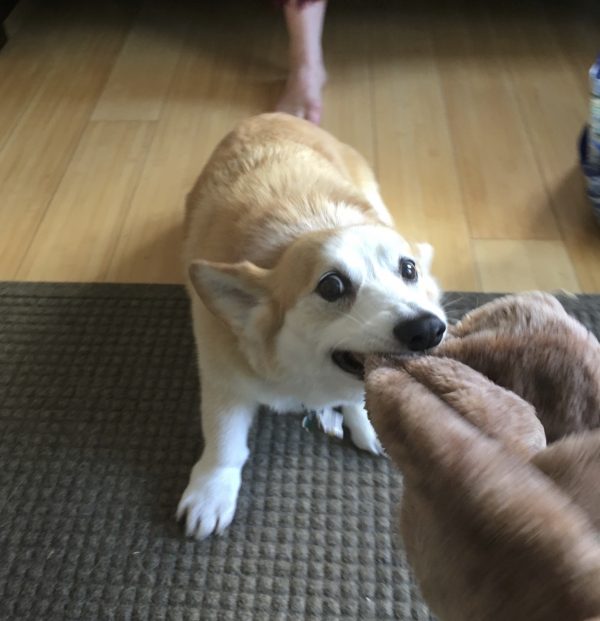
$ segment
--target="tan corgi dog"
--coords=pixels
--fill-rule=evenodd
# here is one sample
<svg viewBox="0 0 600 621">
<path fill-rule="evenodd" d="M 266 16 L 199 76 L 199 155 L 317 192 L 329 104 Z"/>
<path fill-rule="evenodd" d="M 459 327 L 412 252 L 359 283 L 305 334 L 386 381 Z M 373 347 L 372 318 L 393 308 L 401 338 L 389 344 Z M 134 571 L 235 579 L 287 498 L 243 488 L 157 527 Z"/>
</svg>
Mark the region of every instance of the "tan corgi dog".
<svg viewBox="0 0 600 621">
<path fill-rule="evenodd" d="M 339 409 L 355 445 L 378 455 L 382 450 L 364 408 L 363 358 L 366 353 L 425 350 L 440 343 L 447 327 L 439 299 L 439 289 L 429 273 L 433 250 L 425 243 L 412 248 L 394 229 L 371 169 L 358 153 L 313 124 L 285 114 L 265 114 L 243 121 L 218 145 L 187 199 L 184 252 L 199 365 L 204 452 L 192 471 L 178 508 L 178 517 L 186 517 L 187 534 L 200 538 L 223 531 L 233 520 L 241 479 L 241 470 L 248 456 L 247 435 L 258 406 L 265 405 L 279 412 Z"/>
</svg>

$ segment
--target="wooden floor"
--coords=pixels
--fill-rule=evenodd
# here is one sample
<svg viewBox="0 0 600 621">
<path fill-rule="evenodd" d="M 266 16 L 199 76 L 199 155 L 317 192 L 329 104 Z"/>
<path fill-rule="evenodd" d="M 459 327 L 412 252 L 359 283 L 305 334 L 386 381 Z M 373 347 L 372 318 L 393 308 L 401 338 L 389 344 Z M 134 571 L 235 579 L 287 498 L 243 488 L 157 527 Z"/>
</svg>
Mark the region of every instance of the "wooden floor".
<svg viewBox="0 0 600 621">
<path fill-rule="evenodd" d="M 446 289 L 500 291 L 540 288 L 590 292 L 600 291 L 600 228 L 594 223 L 577 163 L 576 142 L 587 112 L 587 70 L 600 46 L 600 19 L 592 1 L 573 0 L 567 9 L 547 8 L 543 2 L 518 2 L 519 10 L 478 2 L 354 2 L 331 0 L 324 43 L 330 79 L 326 89 L 324 127 L 359 149 L 376 168 L 384 196 L 402 231 L 409 239 L 431 241 L 436 249 L 435 272 Z M 0 280 L 180 282 L 178 238 L 184 197 L 213 147 L 238 119 L 272 108 L 285 76 L 285 33 L 279 11 L 265 2 L 39 2 L 22 0 L 8 24 L 10 42 L 0 53 Z"/>
</svg>

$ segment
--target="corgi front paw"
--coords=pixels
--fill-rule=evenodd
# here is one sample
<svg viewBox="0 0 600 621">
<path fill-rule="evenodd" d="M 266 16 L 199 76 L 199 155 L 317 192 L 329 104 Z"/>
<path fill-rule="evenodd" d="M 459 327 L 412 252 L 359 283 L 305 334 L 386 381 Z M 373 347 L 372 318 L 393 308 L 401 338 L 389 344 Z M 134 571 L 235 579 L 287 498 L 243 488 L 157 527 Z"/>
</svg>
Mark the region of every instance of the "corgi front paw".
<svg viewBox="0 0 600 621">
<path fill-rule="evenodd" d="M 190 476 L 190 481 L 181 498 L 177 511 L 177 520 L 181 519 L 185 514 L 185 526 L 186 534 L 200 540 L 214 533 L 221 534 L 230 524 L 234 517 L 241 480 L 241 470 L 236 467 L 206 467 L 200 460 L 194 467 Z"/>
<path fill-rule="evenodd" d="M 349 430 L 353 444 L 359 448 L 375 455 L 385 455 L 385 452 L 368 417 L 366 410 L 363 407 L 355 405 L 347 405 L 342 408 L 345 424 Z"/>
<path fill-rule="evenodd" d="M 385 452 L 373 428 L 369 422 L 368 426 L 360 427 L 354 427 L 351 431 L 351 438 L 354 445 L 361 449 L 369 452 L 375 455 L 385 455 Z"/>
</svg>

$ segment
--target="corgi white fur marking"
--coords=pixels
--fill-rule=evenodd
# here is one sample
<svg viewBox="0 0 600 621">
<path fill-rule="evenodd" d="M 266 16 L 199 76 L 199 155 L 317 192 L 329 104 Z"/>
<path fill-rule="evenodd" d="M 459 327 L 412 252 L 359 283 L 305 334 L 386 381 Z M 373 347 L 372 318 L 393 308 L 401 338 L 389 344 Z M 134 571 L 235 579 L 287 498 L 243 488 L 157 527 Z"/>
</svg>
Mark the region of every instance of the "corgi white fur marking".
<svg viewBox="0 0 600 621">
<path fill-rule="evenodd" d="M 380 196 L 371 169 L 358 153 L 312 124 L 284 114 L 265 114 L 244 121 L 219 144 L 187 199 L 184 253 L 200 372 L 204 452 L 194 467 L 178 508 L 178 517 L 186 516 L 186 532 L 198 538 L 223 531 L 233 520 L 244 464 L 248 456 L 247 433 L 260 404 L 281 412 L 340 407 L 355 445 L 376 454 L 382 450 L 363 406 L 364 390 L 360 375 L 361 355 L 373 352 L 397 352 L 434 346 L 444 336 L 445 318 L 439 303 L 439 289 L 430 275 L 432 247 L 421 243 L 413 249 L 392 227 L 392 219 Z"/>
</svg>

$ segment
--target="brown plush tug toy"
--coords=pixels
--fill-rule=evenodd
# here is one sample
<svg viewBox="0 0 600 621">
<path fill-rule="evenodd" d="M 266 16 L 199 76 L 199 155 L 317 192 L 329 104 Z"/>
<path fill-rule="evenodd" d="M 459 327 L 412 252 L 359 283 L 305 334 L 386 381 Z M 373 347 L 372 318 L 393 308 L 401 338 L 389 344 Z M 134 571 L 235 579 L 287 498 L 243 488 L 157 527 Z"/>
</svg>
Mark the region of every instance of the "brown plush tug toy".
<svg viewBox="0 0 600 621">
<path fill-rule="evenodd" d="M 569 316 L 553 296 L 533 293 L 502 298 L 469 313 L 431 355 L 405 358 L 372 358 L 367 365 L 367 408 L 382 444 L 404 475 L 404 494 L 401 511 L 401 531 L 410 562 L 433 612 L 443 621 L 581 621 L 600 619 L 600 343 L 580 324 Z"/>
</svg>

